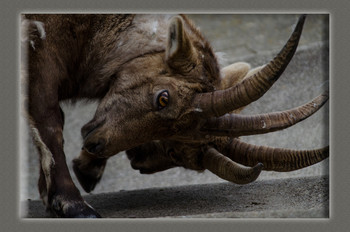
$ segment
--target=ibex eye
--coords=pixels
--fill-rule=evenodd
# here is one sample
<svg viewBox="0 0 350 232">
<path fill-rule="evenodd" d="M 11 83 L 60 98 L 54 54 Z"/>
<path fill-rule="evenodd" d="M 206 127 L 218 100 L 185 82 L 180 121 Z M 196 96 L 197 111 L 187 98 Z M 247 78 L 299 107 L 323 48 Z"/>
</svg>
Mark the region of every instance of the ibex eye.
<svg viewBox="0 0 350 232">
<path fill-rule="evenodd" d="M 162 90 L 162 91 L 158 93 L 156 100 L 156 103 L 157 107 L 159 110 L 164 108 L 168 105 L 170 97 L 169 94 L 170 93 L 166 90 Z"/>
</svg>

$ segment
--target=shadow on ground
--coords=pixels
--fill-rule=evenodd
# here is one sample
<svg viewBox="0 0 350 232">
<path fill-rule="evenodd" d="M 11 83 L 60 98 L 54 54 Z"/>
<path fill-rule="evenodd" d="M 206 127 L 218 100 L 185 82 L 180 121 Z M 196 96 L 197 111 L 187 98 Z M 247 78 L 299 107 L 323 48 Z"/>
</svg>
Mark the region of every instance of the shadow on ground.
<svg viewBox="0 0 350 232">
<path fill-rule="evenodd" d="M 126 191 L 121 191 L 114 193 L 104 193 L 85 196 L 85 200 L 90 204 L 105 218 L 161 218 L 165 217 L 186 218 L 196 218 L 200 217 L 217 218 L 235 218 L 246 217 L 257 218 L 261 217 L 274 218 L 329 218 L 329 179 L 327 175 L 323 177 L 295 178 L 288 179 L 259 181 L 246 185 L 237 185 L 230 183 L 225 183 L 194 185 Z M 44 211 L 44 207 L 41 201 L 27 201 L 28 208 L 27 217 L 32 218 L 51 217 L 49 213 Z"/>
</svg>

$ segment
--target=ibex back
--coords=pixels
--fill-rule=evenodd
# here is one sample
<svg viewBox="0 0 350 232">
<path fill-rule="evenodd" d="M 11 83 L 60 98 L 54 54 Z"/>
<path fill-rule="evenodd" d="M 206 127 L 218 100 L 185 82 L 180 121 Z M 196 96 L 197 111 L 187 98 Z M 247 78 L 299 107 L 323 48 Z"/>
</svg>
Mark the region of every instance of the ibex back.
<svg viewBox="0 0 350 232">
<path fill-rule="evenodd" d="M 90 192 L 100 180 L 108 158 L 126 149 L 133 166 L 147 173 L 164 170 L 174 166 L 182 166 L 198 170 L 208 169 L 223 178 L 241 184 L 248 183 L 256 179 L 263 168 L 280 171 L 293 170 L 314 164 L 328 157 L 328 148 L 302 152 L 287 150 L 280 151 L 266 148 L 261 155 L 256 155 L 261 149 L 239 142 L 237 136 L 272 132 L 289 127 L 313 114 L 328 100 L 328 93 L 323 94 L 304 106 L 284 112 L 251 116 L 240 116 L 236 114 L 243 107 L 260 98 L 282 74 L 296 50 L 305 18 L 301 17 L 286 45 L 276 57 L 265 66 L 249 71 L 250 67 L 247 63 L 237 63 L 220 70 L 213 50 L 192 22 L 184 15 L 172 17 L 160 15 L 25 15 L 22 22 L 24 33 L 23 44 L 28 52 L 26 71 L 28 119 L 40 156 L 39 192 L 45 204 L 58 217 L 101 217 L 98 213 L 84 201 L 72 180 L 67 167 L 63 147 L 63 135 L 64 114 L 58 103 L 65 100 L 96 99 L 99 104 L 93 119 L 82 128 L 83 148 L 79 157 L 74 160 L 74 172 L 85 191 Z M 247 160 L 240 155 L 248 151 L 252 152 L 252 160 Z M 278 157 L 270 159 L 268 154 L 279 153 Z M 250 167 L 240 167 L 234 162 L 239 162 Z"/>
</svg>

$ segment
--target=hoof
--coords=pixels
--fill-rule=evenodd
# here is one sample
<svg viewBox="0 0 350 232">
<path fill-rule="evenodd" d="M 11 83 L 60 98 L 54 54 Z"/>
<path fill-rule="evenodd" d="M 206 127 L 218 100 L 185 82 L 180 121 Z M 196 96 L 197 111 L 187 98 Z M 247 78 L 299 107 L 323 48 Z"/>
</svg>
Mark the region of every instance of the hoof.
<svg viewBox="0 0 350 232">
<path fill-rule="evenodd" d="M 74 201 L 72 202 L 60 200 L 61 199 L 57 198 L 55 200 L 54 198 L 52 205 L 50 209 L 53 215 L 57 217 L 64 218 L 101 218 L 100 214 L 96 212 L 96 210 L 87 203 L 84 201 Z"/>
<path fill-rule="evenodd" d="M 84 190 L 88 193 L 89 193 L 95 188 L 96 184 L 100 181 L 106 164 L 106 160 L 96 160 L 96 162 L 85 165 L 82 164 L 81 160 L 77 159 L 73 159 L 73 170 L 80 184 Z"/>
</svg>

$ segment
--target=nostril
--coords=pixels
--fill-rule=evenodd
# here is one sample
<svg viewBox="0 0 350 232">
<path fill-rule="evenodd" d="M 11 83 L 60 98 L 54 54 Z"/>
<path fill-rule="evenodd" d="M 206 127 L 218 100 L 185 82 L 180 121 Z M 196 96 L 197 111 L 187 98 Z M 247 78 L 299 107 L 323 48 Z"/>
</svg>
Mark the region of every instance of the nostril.
<svg viewBox="0 0 350 232">
<path fill-rule="evenodd" d="M 104 140 L 100 140 L 97 142 L 93 142 L 85 144 L 84 147 L 89 153 L 96 154 L 100 152 L 104 149 L 105 145 L 105 141 Z"/>
<path fill-rule="evenodd" d="M 96 129 L 101 126 L 104 122 L 104 120 L 100 121 L 102 122 L 95 122 L 97 121 L 91 122 L 82 127 L 81 132 L 81 136 L 82 134 L 83 139 L 86 139 L 87 136 Z"/>
</svg>

